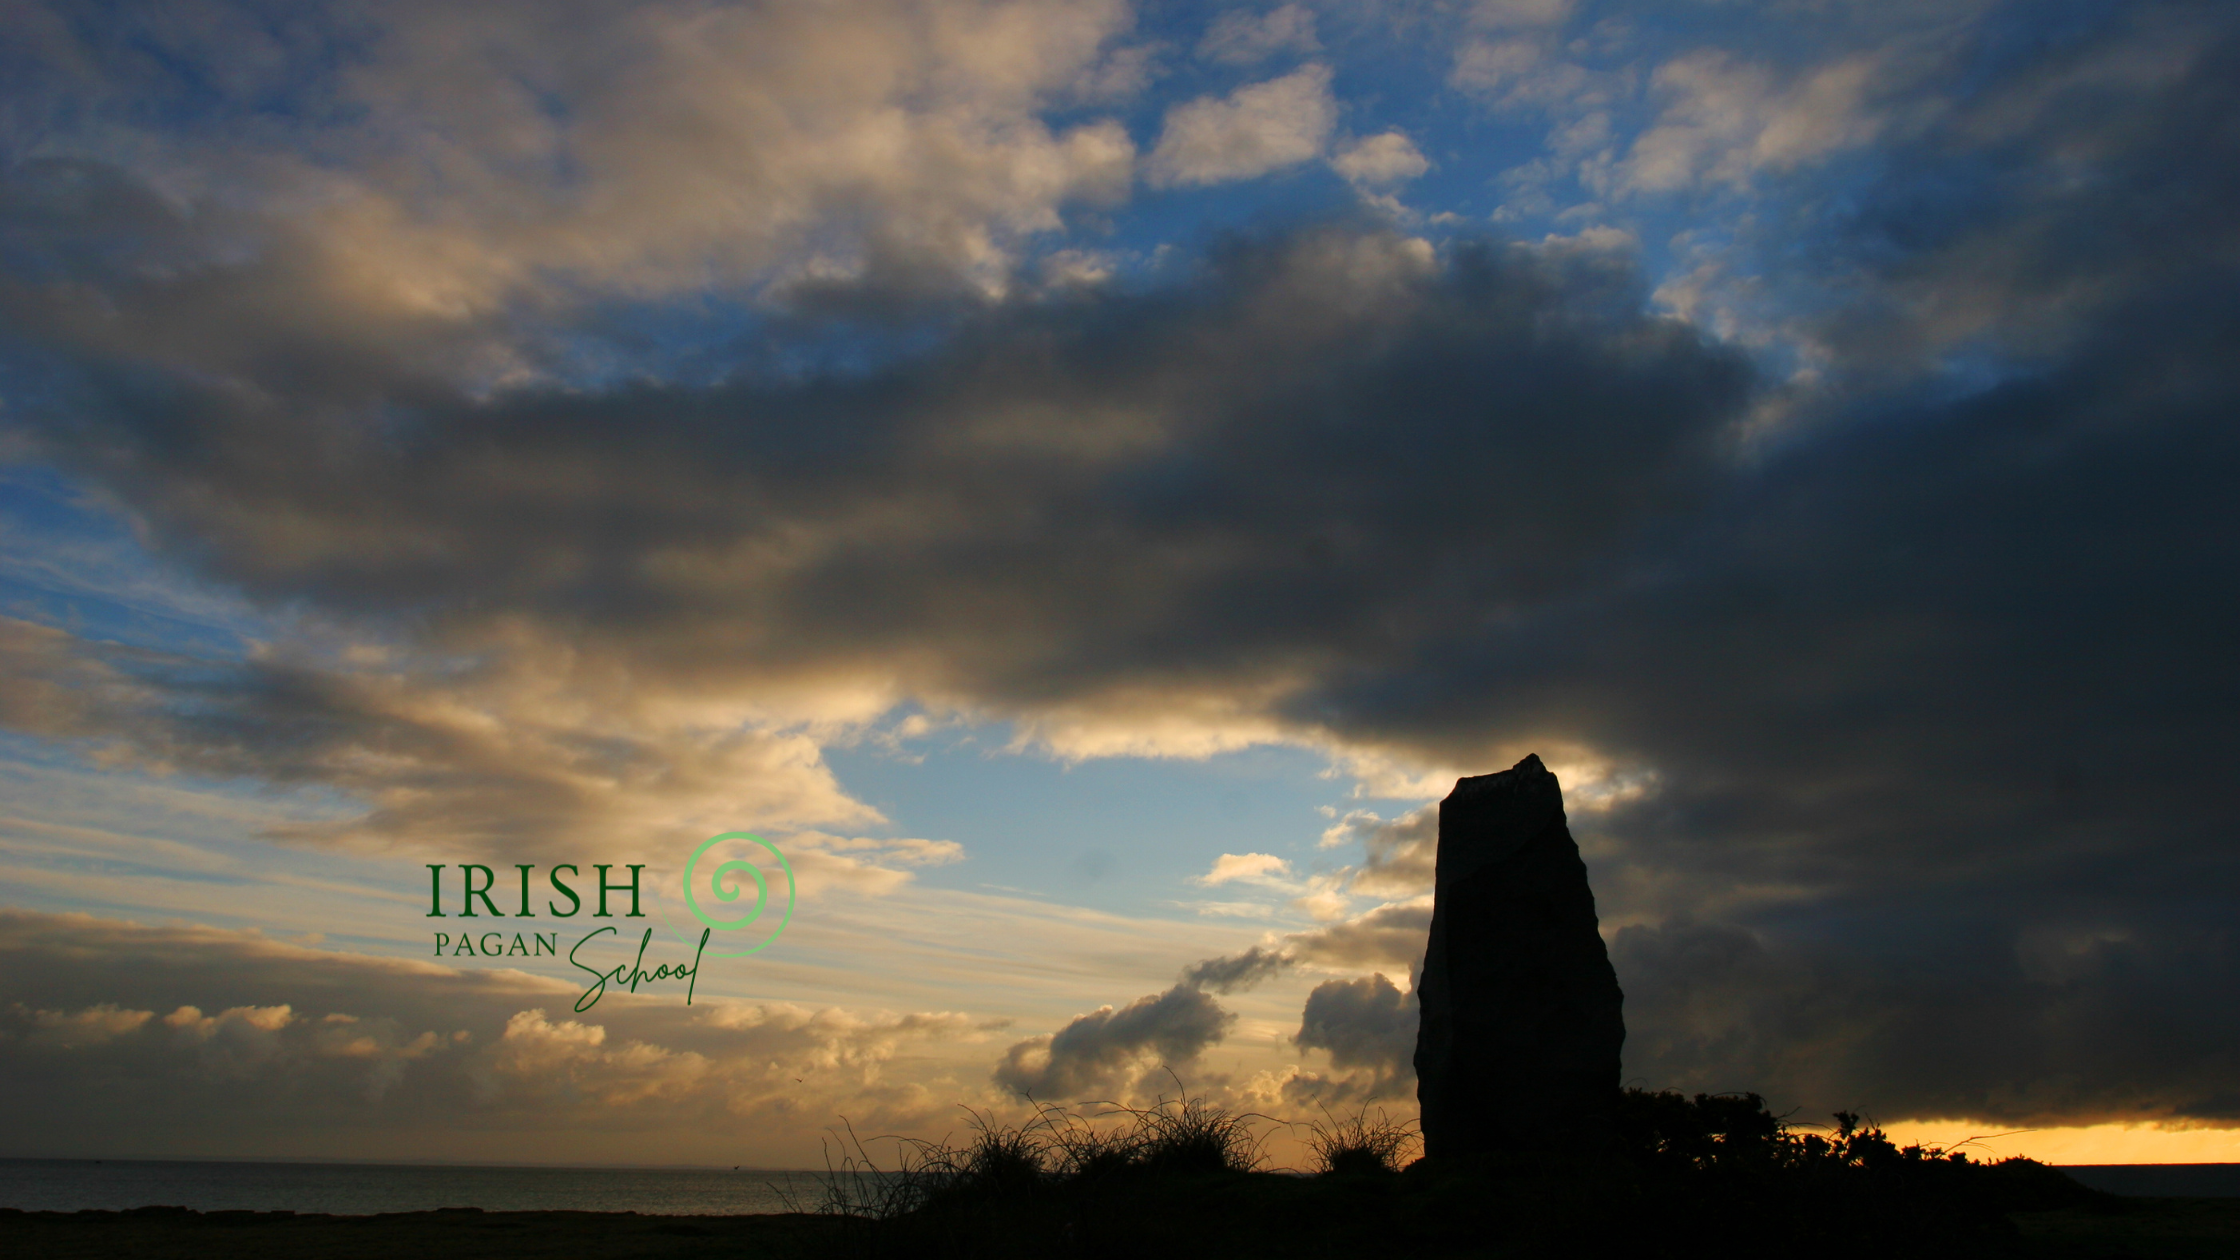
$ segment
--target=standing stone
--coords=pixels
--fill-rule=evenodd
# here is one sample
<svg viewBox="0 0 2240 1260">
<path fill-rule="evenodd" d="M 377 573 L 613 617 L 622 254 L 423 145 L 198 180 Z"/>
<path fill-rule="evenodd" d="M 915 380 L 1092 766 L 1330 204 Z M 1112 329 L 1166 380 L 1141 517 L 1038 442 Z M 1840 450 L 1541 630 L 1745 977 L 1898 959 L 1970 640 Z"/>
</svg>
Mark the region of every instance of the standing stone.
<svg viewBox="0 0 2240 1260">
<path fill-rule="evenodd" d="M 1421 979 L 1421 1022 L 1415 1057 L 1425 1154 L 1439 1160 L 1487 1151 L 1592 1153 L 1609 1143 L 1624 1039 L 1621 993 L 1601 935 L 1586 869 L 1567 827 L 1558 780 L 1534 755 L 1505 772 L 1461 779 L 1440 807 L 1434 911 Z"/>
</svg>

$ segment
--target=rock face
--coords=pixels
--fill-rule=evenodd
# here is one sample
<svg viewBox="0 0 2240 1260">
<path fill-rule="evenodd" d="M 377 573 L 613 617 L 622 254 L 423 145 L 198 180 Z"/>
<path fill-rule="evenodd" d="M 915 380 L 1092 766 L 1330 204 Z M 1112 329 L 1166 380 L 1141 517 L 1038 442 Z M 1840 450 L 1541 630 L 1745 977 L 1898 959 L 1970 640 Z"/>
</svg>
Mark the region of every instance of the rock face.
<svg viewBox="0 0 2240 1260">
<path fill-rule="evenodd" d="M 1607 1143 L 1620 1084 L 1620 1055 L 1624 1038 L 1622 996 L 1602 938 L 1584 864 L 1567 827 L 1559 782 L 1534 755 L 1505 772 L 1461 779 L 1440 807 L 1435 906 L 1420 986 L 1421 1022 L 1415 1057 L 1426 1156 L 1442 1159 L 1489 1151 L 1590 1153 Z"/>
</svg>

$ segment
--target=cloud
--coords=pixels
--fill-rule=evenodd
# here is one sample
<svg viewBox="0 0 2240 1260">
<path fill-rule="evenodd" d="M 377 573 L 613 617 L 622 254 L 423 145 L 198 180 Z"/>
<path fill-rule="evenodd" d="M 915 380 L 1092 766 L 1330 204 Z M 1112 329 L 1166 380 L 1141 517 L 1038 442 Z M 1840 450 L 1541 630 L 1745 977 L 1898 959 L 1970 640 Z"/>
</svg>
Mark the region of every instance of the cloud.
<svg viewBox="0 0 2240 1260">
<path fill-rule="evenodd" d="M 1434 884 L 1439 816 L 1436 803 L 1418 808 L 1390 821 L 1368 810 L 1351 811 L 1323 833 L 1321 847 L 1333 847 L 1355 841 L 1364 844 L 1365 862 L 1351 873 L 1347 890 L 1358 894 L 1386 897 L 1408 897 L 1430 892 Z"/>
<path fill-rule="evenodd" d="M 1331 71 L 1316 63 L 1282 77 L 1237 89 L 1225 98 L 1204 97 L 1169 109 L 1158 141 L 1145 166 L 1152 183 L 1162 185 L 1201 185 L 1249 179 L 1320 157 L 1336 124 L 1337 105 L 1330 91 Z"/>
<path fill-rule="evenodd" d="M 1622 261 L 1487 245 L 1444 261 L 1406 237 L 1329 229 L 1234 245 L 1180 292 L 1087 294 L 1060 306 L 999 307 L 939 354 L 856 378 L 421 398 L 415 443 L 379 443 L 321 375 L 258 378 L 293 401 L 276 408 L 200 377 L 122 372 L 119 346 L 76 347 L 86 370 L 47 434 L 52 452 L 115 484 L 210 575 L 356 619 L 373 643 L 396 643 L 379 668 L 274 651 L 240 663 L 142 655 L 128 678 L 115 649 L 48 638 L 11 709 L 48 732 L 101 737 L 129 762 L 332 787 L 368 802 L 369 814 L 306 842 L 499 844 L 565 832 L 857 827 L 877 816 L 839 790 L 817 752 L 818 733 L 859 729 L 907 695 L 946 715 L 1013 715 L 1029 740 L 1071 755 L 1190 754 L 1304 735 L 1325 724 L 1295 706 L 1353 654 L 1438 635 L 1454 603 L 1552 582 L 1616 533 L 1690 494 L 1746 378 L 1732 357 L 1638 312 Z M 1499 505 L 1421 549 L 1426 506 L 1461 492 L 1469 460 L 1423 461 L 1427 445 L 1455 444 L 1536 467 Z M 91 681 L 54 690 L 88 661 L 107 662 L 119 691 L 90 710 Z M 854 433 L 842 447 L 801 442 L 823 415 Z M 1289 484 L 1326 487 L 1304 534 Z M 198 455 L 180 460 L 168 436 L 191 432 Z M 1240 355 L 1271 370 L 1235 374 Z M 981 614 L 1012 608 L 1000 631 Z"/>
<path fill-rule="evenodd" d="M 1387 965 L 1411 970 L 1421 959 L 1428 934 L 1431 909 L 1429 897 L 1377 907 L 1354 918 L 1290 936 L 1285 943 L 1295 958 L 1307 964 L 1335 969 L 1365 969 Z"/>
<path fill-rule="evenodd" d="M 1341 148 L 1331 160 L 1332 168 L 1350 183 L 1367 188 L 1386 188 L 1418 178 L 1429 170 L 1430 164 L 1407 136 L 1399 131 L 1389 131 L 1355 141 Z"/>
<path fill-rule="evenodd" d="M 1220 855 L 1211 872 L 1192 881 L 1206 887 L 1237 881 L 1259 890 L 1287 897 L 1286 905 L 1320 920 L 1342 918 L 1350 909 L 1350 900 L 1342 888 L 1344 872 L 1295 876 L 1288 861 L 1269 854 Z M 1184 903 L 1202 914 L 1257 918 L 1273 918 L 1276 906 L 1266 901 L 1196 902 Z"/>
<path fill-rule="evenodd" d="M 370 1155 L 411 1148 L 418 1135 L 442 1135 L 447 1150 L 496 1152 L 528 1132 L 549 1157 L 588 1159 L 601 1149 L 649 1159 L 662 1150 L 707 1159 L 738 1149 L 736 1136 L 701 1131 L 710 1116 L 757 1128 L 765 1158 L 813 1158 L 822 1129 L 843 1113 L 884 1123 L 922 1123 L 955 1101 L 927 1091 L 924 1070 L 889 1076 L 909 1055 L 982 1035 L 967 1017 L 948 1012 L 886 1013 L 707 1000 L 692 1006 L 615 995 L 583 1017 L 569 1011 L 569 986 L 502 969 L 476 970 L 302 948 L 247 932 L 0 911 L 0 960 L 10 968 L 9 1003 L 0 1007 L 0 1063 L 26 1090 L 15 1135 L 38 1134 L 42 1152 L 113 1152 L 118 1132 L 147 1153 Z"/>
<path fill-rule="evenodd" d="M 1202 916 L 1259 919 L 1269 919 L 1274 916 L 1275 908 L 1266 902 L 1216 901 L 1199 900 L 1182 904 Z"/>
<path fill-rule="evenodd" d="M 1074 1099 L 1099 1089 L 1122 1095 L 1146 1072 L 1160 1066 L 1184 1067 L 1224 1036 L 1236 1018 L 1203 992 L 1184 984 L 1162 993 L 1142 997 L 1122 1008 L 1104 1007 L 1075 1019 L 1056 1033 L 1015 1043 L 998 1064 L 993 1078 L 1004 1090 L 1046 1101 Z"/>
<path fill-rule="evenodd" d="M 827 888 L 841 888 L 872 895 L 888 893 L 910 881 L 915 867 L 953 863 L 965 859 L 963 846 L 954 841 L 901 838 L 838 837 L 811 831 L 798 831 L 783 835 L 780 846 L 798 879 L 802 896 L 812 896 Z"/>
<path fill-rule="evenodd" d="M 286 823 L 269 836 L 292 842 L 377 850 L 406 847 L 464 852 L 571 853 L 592 838 L 612 852 L 668 851 L 679 838 L 747 827 L 799 829 L 804 823 L 879 823 L 880 814 L 843 793 L 811 737 L 695 722 L 691 716 L 596 709 L 597 682 L 541 668 L 532 649 L 487 672 L 428 675 L 260 655 L 232 663 L 90 641 L 44 627 L 0 617 L 0 723 L 49 737 L 88 739 L 110 766 L 226 778 L 247 774 L 281 785 L 331 787 L 364 801 L 368 812 L 342 821 Z M 909 863 L 953 851 L 931 841 L 833 842 L 819 833 L 801 832 L 805 846 L 832 854 L 813 870 L 862 867 L 833 850 L 854 845 Z"/>
<path fill-rule="evenodd" d="M 1217 858 L 1210 872 L 1194 880 L 1208 887 L 1235 880 L 1261 881 L 1273 877 L 1288 878 L 1291 872 L 1289 861 L 1275 855 L 1259 853 L 1241 854 L 1224 854 Z"/>
<path fill-rule="evenodd" d="M 1570 17 L 1576 5 L 1575 0 L 1477 0 L 1469 7 L 1468 18 L 1471 24 L 1492 29 L 1517 28 L 1534 28 L 1561 25 Z"/>
<path fill-rule="evenodd" d="M 1516 33 L 1496 33 L 1465 38 L 1457 45 L 1448 79 L 1449 86 L 1498 110 L 1542 113 L 1564 120 L 1553 136 L 1604 110 L 1630 102 L 1636 91 L 1635 75 L 1627 69 L 1594 69 L 1565 54 L 1572 49 L 1556 41 L 1554 29 Z M 1560 151 L 1568 147 L 1559 142 L 1550 145 Z"/>
<path fill-rule="evenodd" d="M 42 105 L 16 134 L 17 155 L 65 153 L 124 164 L 186 199 L 259 200 L 276 211 L 271 248 L 300 248 L 330 294 L 365 319 L 412 314 L 457 321 L 520 300 L 564 301 L 575 285 L 643 295 L 881 271 L 1000 286 L 1023 239 L 1057 228 L 1069 205 L 1106 205 L 1127 195 L 1134 147 L 1116 120 L 1091 118 L 1061 130 L 1043 121 L 1087 80 L 1123 95 L 1129 72 L 1104 55 L 1133 19 L 1123 0 L 846 0 L 809 11 L 662 0 L 623 9 L 498 2 L 465 13 L 437 4 L 305 5 L 282 31 L 245 4 L 210 3 L 188 24 L 148 12 L 84 21 L 76 3 L 37 4 L 12 81 Z"/>
<path fill-rule="evenodd" d="M 1700 531 L 1634 572 L 1643 584 L 1422 669 L 1420 690 L 1380 678 L 1349 692 L 1365 713 L 1413 731 L 1567 726 L 1617 767 L 1606 809 L 1573 811 L 1628 999 L 1630 1079 L 1706 1089 L 1761 1088 L 1788 1105 L 2040 1125 L 2114 1118 L 2229 1123 L 2225 1015 L 2199 998 L 2226 989 L 2239 958 L 2221 931 L 2234 867 L 2226 830 L 2231 668 L 2212 638 L 2236 616 L 2227 592 L 2203 576 L 2229 566 L 2237 538 L 2216 512 L 2240 455 L 2217 416 L 2235 403 L 2235 378 L 2213 346 L 2240 326 L 2228 293 L 2235 229 L 2230 105 L 2239 42 L 2226 24 L 2140 14 L 2003 78 L 1922 132 L 1877 131 L 1876 177 L 1861 181 L 1841 229 L 1809 239 L 1851 299 L 1802 327 L 1826 357 L 1736 497 L 1694 518 Z M 1797 161 L 1858 134 L 1859 116 L 1838 110 L 1759 150 L 1767 114 L 1743 111 L 1744 162 Z M 1427 739 L 1424 755 L 1453 760 L 1455 743 Z M 1809 80 L 1769 80 L 1771 100 Z"/>
<path fill-rule="evenodd" d="M 303 1089 L 307 1077 L 317 1079 L 311 1089 L 354 1091 L 366 1103 L 377 1104 L 402 1077 L 406 1065 L 464 1044 L 465 1037 L 442 1038 L 432 1031 L 405 1035 L 394 1020 L 365 1018 L 338 1012 L 314 1019 L 299 1019 L 290 1006 L 233 1007 L 211 1016 L 188 1004 L 164 1016 L 100 1004 L 75 1012 L 31 1010 L 18 1005 L 0 1015 L 0 1039 L 6 1039 L 8 1026 L 24 1027 L 22 1064 L 58 1088 L 83 1095 L 101 1087 L 105 1075 L 137 1064 L 143 1072 L 163 1077 L 187 1077 L 205 1087 L 230 1091 L 247 1081 L 289 1079 Z M 180 1116 L 148 1116 L 158 1129 Z"/>
<path fill-rule="evenodd" d="M 1221 993 L 1227 993 L 1250 988 L 1288 968 L 1292 963 L 1290 956 L 1276 949 L 1254 946 L 1240 954 L 1203 960 L 1185 969 L 1180 981 L 1185 986 Z"/>
<path fill-rule="evenodd" d="M 2231 232 L 2222 215 L 2226 191 L 2207 168 L 2233 141 L 2197 119 L 2223 99 L 2217 77 L 2233 64 L 2235 36 L 2228 22 L 2174 10 L 2113 18 L 2091 40 L 2014 69 L 1971 103 L 1910 127 L 1903 145 L 1885 144 L 1899 164 L 1880 182 L 1841 238 L 1848 249 L 1887 241 L 1899 206 L 1911 204 L 1923 234 L 1873 270 L 1877 295 L 1815 322 L 1829 360 L 1854 388 L 1879 387 L 1963 346 L 1977 345 L 2039 370 L 2102 370 L 2092 340 L 2110 334 L 2117 312 L 2191 296 L 2189 260 L 2221 251 Z M 1948 152 L 1983 162 L 1940 194 L 1935 180 L 1962 170 L 1935 157 Z M 2177 321 L 2165 353 L 2184 357 L 2192 322 Z M 2037 183 L 2027 173 L 2058 170 L 2086 178 L 2074 183 Z M 2160 232 L 2133 228 L 2141 214 L 2164 216 Z M 2201 318 L 2221 320 L 2222 307 L 2210 307 Z"/>
<path fill-rule="evenodd" d="M 1837 936 L 1805 926 L 1766 932 L 1685 921 L 1619 931 L 1612 954 L 1628 999 L 1628 1079 L 1697 1090 L 1752 1089 L 1829 1111 L 1848 1093 L 1885 1116 L 1963 1116 L 2016 1127 L 2150 1121 L 2240 1126 L 2240 1103 L 2230 1087 L 2231 1047 L 2240 1025 L 2223 1004 L 2200 999 L 2240 981 L 2231 953 L 2206 922 L 2045 921 L 2017 932 L 2014 924 L 1970 922 L 1953 910 L 1915 919 L 1908 956 L 1890 961 L 1861 958 Z"/>
<path fill-rule="evenodd" d="M 1617 177 L 1621 188 L 1641 192 L 1671 191 L 1707 183 L 1743 184 L 1758 170 L 1778 171 L 1874 140 L 1886 122 L 1872 100 L 1903 88 L 1903 80 L 1893 80 L 1886 56 L 1857 54 L 1783 79 L 1765 67 L 1742 63 L 1722 52 L 1706 51 L 1680 57 L 1657 68 L 1651 85 L 1670 99 L 1657 121 L 1634 141 Z"/>
<path fill-rule="evenodd" d="M 153 1012 L 123 1010 L 111 1004 L 98 1004 L 76 1012 L 17 1010 L 18 1018 L 28 1015 L 31 1030 L 25 1038 L 28 1045 L 69 1049 L 102 1044 L 137 1031 L 153 1017 Z"/>
<path fill-rule="evenodd" d="M 1412 1092 L 1413 1062 L 1419 1019 L 1419 999 L 1413 990 L 1403 993 L 1381 973 L 1359 979 L 1324 981 L 1309 994 L 1302 1011 L 1301 1026 L 1293 1041 L 1299 1048 L 1326 1050 L 1334 1067 L 1344 1070 L 1368 1069 L 1389 1092 Z"/>
<path fill-rule="evenodd" d="M 1470 25 L 1480 30 L 1458 43 L 1448 81 L 1453 87 L 1502 112 L 1540 115 L 1549 121 L 1543 157 L 1513 167 L 1500 178 L 1511 193 L 1508 212 L 1555 213 L 1567 184 L 1582 201 L 1568 213 L 1597 212 L 1597 201 L 1646 193 L 1749 189 L 1759 176 L 1786 173 L 1910 130 L 1939 107 L 1935 95 L 1920 86 L 1939 77 L 1942 43 L 1899 18 L 1889 27 L 1867 20 L 1874 33 L 1790 44 L 1778 55 L 1752 59 L 1720 47 L 1699 47 L 1665 59 L 1643 80 L 1634 32 L 1624 19 L 1603 22 L 1584 38 L 1560 38 L 1569 5 L 1482 5 Z M 1626 120 L 1653 106 L 1654 116 L 1628 139 Z"/>
<path fill-rule="evenodd" d="M 1478 95 L 1492 97 L 1505 86 L 1512 87 L 1541 66 L 1545 53 L 1538 41 L 1511 39 L 1498 41 L 1474 40 L 1458 49 L 1449 82 L 1457 88 Z"/>
<path fill-rule="evenodd" d="M 510 1111 L 551 1105 L 580 1114 L 625 1111 L 644 1121 L 702 1115 L 711 1105 L 739 1117 L 759 1112 L 795 1112 L 805 1095 L 830 1092 L 834 1075 L 877 1087 L 881 1067 L 905 1043 L 966 1036 L 974 1030 L 970 1019 L 954 1013 L 912 1015 L 897 1019 L 866 1019 L 839 1012 L 763 1006 L 728 1009 L 700 1023 L 705 1049 L 682 1049 L 637 1039 L 612 1043 L 605 1024 L 550 1016 L 543 1009 L 520 1011 L 510 1017 L 489 1057 L 491 1071 L 482 1083 L 488 1099 Z M 807 1081 L 795 1073 L 819 1075 L 821 1083 L 816 1091 L 785 1089 Z"/>
<path fill-rule="evenodd" d="M 1352 906 L 1351 898 L 1341 889 L 1344 879 L 1342 874 L 1333 873 L 1316 876 L 1307 881 L 1305 891 L 1288 903 L 1293 907 L 1320 921 L 1342 920 L 1350 911 Z"/>
<path fill-rule="evenodd" d="M 74 637 L 62 629 L 0 616 L 0 725 L 45 736 L 71 737 L 96 732 L 116 721 L 108 715 L 134 704 L 144 693 L 125 673 L 89 653 L 78 651 Z"/>
<path fill-rule="evenodd" d="M 1303 6 L 1292 2 L 1257 15 L 1242 9 L 1222 13 L 1208 28 L 1195 52 L 1202 59 L 1247 66 L 1284 52 L 1311 54 L 1321 49 L 1316 37 L 1314 13 Z"/>
<path fill-rule="evenodd" d="M 1298 965 L 1355 971 L 1386 965 L 1411 971 L 1421 961 L 1428 935 L 1432 905 L 1428 897 L 1379 906 L 1352 918 L 1277 938 L 1237 954 L 1205 959 L 1184 969 L 1182 985 L 1225 993 L 1251 988 Z"/>
</svg>

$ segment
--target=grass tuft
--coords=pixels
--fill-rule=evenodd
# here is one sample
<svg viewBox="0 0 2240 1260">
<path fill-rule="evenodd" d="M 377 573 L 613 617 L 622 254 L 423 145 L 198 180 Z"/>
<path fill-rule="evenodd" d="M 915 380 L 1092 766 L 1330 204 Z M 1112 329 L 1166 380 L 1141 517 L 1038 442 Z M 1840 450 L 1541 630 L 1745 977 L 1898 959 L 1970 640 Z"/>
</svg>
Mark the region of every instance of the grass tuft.
<svg viewBox="0 0 2240 1260">
<path fill-rule="evenodd" d="M 1134 1130 L 1125 1140 L 1130 1152 L 1129 1164 L 1149 1172 L 1179 1175 L 1253 1172 L 1266 1163 L 1262 1150 L 1265 1138 L 1254 1125 L 1270 1119 L 1257 1113 L 1235 1113 L 1210 1103 L 1204 1096 L 1161 1097 L 1152 1107 L 1138 1109 L 1118 1104 L 1100 1104 L 1133 1118 Z"/>
<path fill-rule="evenodd" d="M 1364 1102 L 1352 1116 L 1341 1119 L 1324 1108 L 1324 1121 L 1309 1123 L 1308 1147 L 1315 1159 L 1315 1171 L 1327 1175 L 1377 1175 L 1397 1173 L 1420 1143 L 1415 1120 L 1392 1121 L 1380 1107 L 1372 1118 Z"/>
</svg>

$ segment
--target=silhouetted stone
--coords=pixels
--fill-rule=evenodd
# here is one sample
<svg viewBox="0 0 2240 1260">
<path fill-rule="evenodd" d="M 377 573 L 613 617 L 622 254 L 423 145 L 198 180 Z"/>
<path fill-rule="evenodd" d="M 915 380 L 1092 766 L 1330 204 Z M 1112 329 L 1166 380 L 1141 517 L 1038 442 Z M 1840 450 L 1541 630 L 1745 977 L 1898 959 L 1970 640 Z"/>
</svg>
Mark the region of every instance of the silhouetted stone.
<svg viewBox="0 0 2240 1260">
<path fill-rule="evenodd" d="M 1487 1151 L 1590 1152 L 1606 1146 L 1620 1086 L 1620 1057 L 1624 1036 L 1621 993 L 1602 938 L 1586 870 L 1566 823 L 1559 782 L 1535 756 L 1529 756 L 1507 772 L 1461 779 L 1440 807 L 1435 909 L 1420 983 L 1421 1023 L 1415 1057 L 1426 1156 L 1441 1159 Z"/>
</svg>

